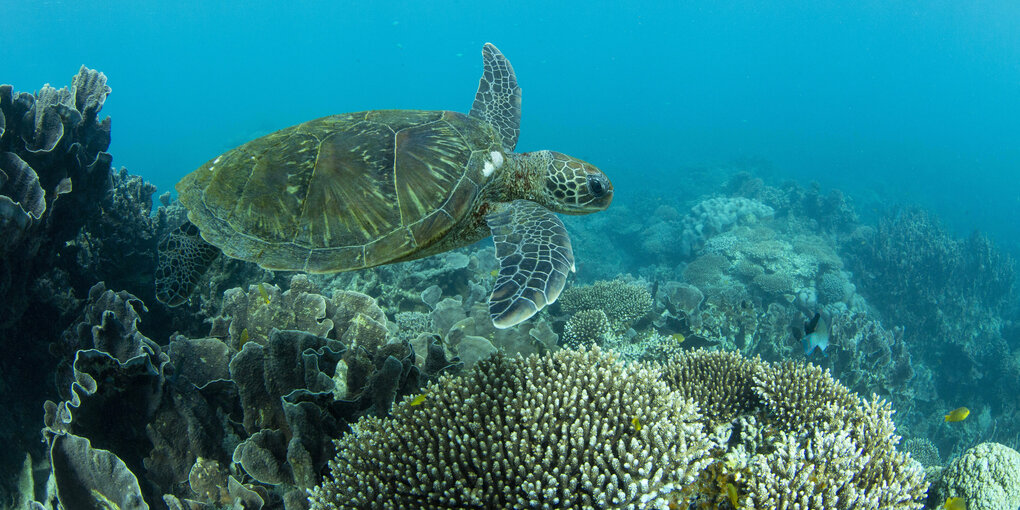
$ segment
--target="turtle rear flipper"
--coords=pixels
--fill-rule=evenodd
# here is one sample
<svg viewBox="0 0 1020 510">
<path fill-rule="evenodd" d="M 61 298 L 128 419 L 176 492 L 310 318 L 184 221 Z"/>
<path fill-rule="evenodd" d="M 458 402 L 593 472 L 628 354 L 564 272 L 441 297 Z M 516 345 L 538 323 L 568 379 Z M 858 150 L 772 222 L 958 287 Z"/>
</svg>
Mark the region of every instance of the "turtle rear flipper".
<svg viewBox="0 0 1020 510">
<path fill-rule="evenodd" d="M 518 85 L 514 71 L 508 59 L 491 43 L 486 43 L 483 48 L 483 72 L 472 108 L 469 115 L 484 120 L 498 132 L 501 138 L 501 144 L 506 152 L 512 152 L 516 145 L 520 132 L 522 90 Z"/>
<path fill-rule="evenodd" d="M 168 234 L 158 243 L 158 262 L 155 274 L 156 299 L 170 307 L 176 307 L 187 301 L 197 282 L 220 253 L 218 249 L 201 238 L 198 228 L 190 222 L 186 222 Z"/>
<path fill-rule="evenodd" d="M 497 257 L 500 262 L 500 270 L 489 300 L 490 315 L 495 326 L 503 330 L 529 319 L 544 307 L 555 302 L 565 285 L 568 271 L 574 271 L 574 262 L 570 240 L 563 223 L 557 216 L 540 205 L 526 200 L 516 200 L 485 216 L 492 233 Z"/>
</svg>

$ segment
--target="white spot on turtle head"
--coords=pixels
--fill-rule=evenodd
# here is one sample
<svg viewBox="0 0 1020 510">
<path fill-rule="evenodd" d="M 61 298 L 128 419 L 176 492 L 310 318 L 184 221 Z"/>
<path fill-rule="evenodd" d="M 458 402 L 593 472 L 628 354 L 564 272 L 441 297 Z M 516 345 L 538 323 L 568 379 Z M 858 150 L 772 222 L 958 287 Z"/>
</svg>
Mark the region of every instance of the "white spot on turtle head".
<svg viewBox="0 0 1020 510">
<path fill-rule="evenodd" d="M 503 155 L 498 151 L 492 151 L 490 154 L 492 160 L 495 168 L 496 169 L 500 168 L 503 165 L 504 161 Z"/>
<path fill-rule="evenodd" d="M 503 155 L 498 151 L 491 151 L 490 154 L 490 160 L 485 162 L 483 168 L 483 176 L 486 177 L 490 176 L 495 170 L 500 168 L 503 165 L 504 161 Z"/>
</svg>

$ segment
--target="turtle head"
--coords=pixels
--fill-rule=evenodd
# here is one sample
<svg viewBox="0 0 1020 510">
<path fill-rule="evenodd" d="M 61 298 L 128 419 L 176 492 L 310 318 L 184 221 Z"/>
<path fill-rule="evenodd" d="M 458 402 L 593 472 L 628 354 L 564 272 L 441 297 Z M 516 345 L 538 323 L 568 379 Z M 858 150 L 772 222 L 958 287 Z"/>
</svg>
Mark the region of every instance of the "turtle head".
<svg viewBox="0 0 1020 510">
<path fill-rule="evenodd" d="M 550 151 L 541 151 L 543 157 L 547 162 L 544 178 L 545 182 L 540 193 L 543 197 L 539 200 L 549 209 L 559 213 L 575 215 L 587 214 L 604 210 L 610 205 L 613 197 L 613 185 L 607 176 L 595 166 L 582 160 L 561 153 Z"/>
</svg>

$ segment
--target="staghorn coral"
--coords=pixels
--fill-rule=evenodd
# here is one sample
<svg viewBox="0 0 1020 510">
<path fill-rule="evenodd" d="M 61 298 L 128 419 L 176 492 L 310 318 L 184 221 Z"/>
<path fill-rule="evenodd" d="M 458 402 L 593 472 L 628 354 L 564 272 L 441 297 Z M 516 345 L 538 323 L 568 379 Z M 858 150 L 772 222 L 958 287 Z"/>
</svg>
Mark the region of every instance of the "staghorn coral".
<svg viewBox="0 0 1020 510">
<path fill-rule="evenodd" d="M 927 489 L 922 466 L 894 448 L 900 437 L 894 435 L 894 427 L 891 417 L 893 412 L 889 404 L 874 397 L 846 409 L 842 418 L 816 425 L 806 422 L 791 430 L 781 430 L 763 451 L 751 457 L 744 489 L 747 493 L 747 508 L 770 509 L 795 505 L 801 508 L 832 509 L 887 509 L 891 508 L 920 509 Z"/>
<path fill-rule="evenodd" d="M 760 361 L 747 359 L 734 352 L 699 349 L 673 358 L 663 368 L 664 376 L 669 385 L 686 398 L 696 402 L 706 421 L 713 422 L 721 420 L 727 422 L 734 416 L 753 410 L 760 405 L 760 397 L 755 391 L 755 377 L 762 368 Z"/>
<path fill-rule="evenodd" d="M 629 361 L 654 361 L 661 362 L 672 358 L 683 350 L 684 336 L 679 334 L 669 335 L 664 335 L 653 330 L 647 334 L 643 334 L 630 338 L 620 335 L 612 335 L 605 344 L 605 348 L 613 351 L 622 359 Z"/>
<path fill-rule="evenodd" d="M 665 368 L 666 380 L 670 386 L 690 397 L 706 412 L 709 426 L 729 435 L 726 450 L 705 470 L 692 490 L 698 508 L 715 508 L 728 499 L 726 489 L 731 483 L 738 491 L 738 507 L 753 509 L 793 508 L 816 509 L 852 509 L 921 508 L 926 489 L 922 467 L 894 448 L 900 439 L 894 433 L 891 405 L 875 397 L 864 401 L 834 380 L 827 371 L 809 365 L 793 363 L 770 364 L 737 356 L 700 350 L 682 355 Z"/>
<path fill-rule="evenodd" d="M 755 390 L 762 400 L 768 421 L 785 430 L 794 430 L 804 424 L 831 423 L 843 417 L 842 410 L 856 405 L 859 397 L 834 379 L 828 371 L 811 364 L 791 362 L 785 362 L 755 374 Z"/>
<path fill-rule="evenodd" d="M 563 336 L 563 345 L 568 348 L 589 347 L 596 345 L 602 346 L 611 334 L 611 326 L 605 313 L 601 310 L 581 310 L 574 314 L 565 324 Z"/>
<path fill-rule="evenodd" d="M 569 288 L 563 291 L 559 299 L 561 309 L 565 312 L 573 314 L 582 310 L 602 310 L 608 318 L 614 329 L 625 329 L 634 321 L 644 316 L 652 310 L 652 298 L 648 289 L 642 285 L 618 279 L 610 281 L 598 281 L 593 284 Z"/>
<path fill-rule="evenodd" d="M 904 442 L 904 451 L 910 454 L 912 459 L 916 460 L 925 467 L 942 466 L 942 460 L 936 445 L 926 438 L 911 438 Z"/>
<path fill-rule="evenodd" d="M 928 508 L 938 508 L 950 497 L 961 497 L 965 499 L 967 510 L 996 510 L 1017 508 L 1020 504 L 1020 453 L 1006 446 L 996 443 L 982 443 L 968 450 L 961 456 L 955 459 L 934 477 L 928 500 Z"/>
<path fill-rule="evenodd" d="M 312 508 L 524 508 L 539 507 L 576 508 L 634 508 L 665 507 L 673 493 L 691 481 L 704 465 L 711 441 L 702 433 L 693 407 L 658 380 L 659 372 L 638 364 L 621 364 L 610 354 L 595 348 L 590 351 L 563 350 L 550 355 L 510 358 L 499 355 L 482 362 L 462 378 L 445 377 L 425 390 L 425 401 L 413 406 L 409 400 L 395 408 L 392 420 L 366 418 L 356 424 L 352 433 L 338 440 L 338 456 L 330 464 L 331 474 L 311 492 Z"/>
</svg>

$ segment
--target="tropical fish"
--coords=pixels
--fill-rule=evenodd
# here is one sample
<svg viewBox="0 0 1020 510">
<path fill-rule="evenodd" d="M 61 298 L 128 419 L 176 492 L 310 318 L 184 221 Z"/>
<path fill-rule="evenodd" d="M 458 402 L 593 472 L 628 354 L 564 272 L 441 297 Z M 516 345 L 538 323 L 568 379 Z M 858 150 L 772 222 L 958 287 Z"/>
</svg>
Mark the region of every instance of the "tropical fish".
<svg viewBox="0 0 1020 510">
<path fill-rule="evenodd" d="M 966 407 L 961 407 L 951 411 L 945 415 L 945 422 L 959 422 L 964 420 L 969 416 L 970 410 Z"/>
<path fill-rule="evenodd" d="M 643 426 L 640 421 L 638 417 L 633 417 L 631 421 L 632 424 L 638 432 L 641 430 Z"/>
<path fill-rule="evenodd" d="M 494 269 L 490 271 L 490 276 L 493 277 L 497 277 L 499 273 L 499 270 L 495 269 Z"/>
<path fill-rule="evenodd" d="M 240 347 L 242 347 L 248 342 L 250 338 L 249 333 L 247 328 L 244 328 L 241 333 L 240 338 Z"/>
<path fill-rule="evenodd" d="M 267 306 L 270 302 L 270 296 L 265 288 L 265 287 L 261 281 L 258 285 L 258 289 L 261 296 Z"/>
<path fill-rule="evenodd" d="M 417 395 L 413 398 L 412 399 L 409 404 L 411 406 L 417 406 L 422 404 L 426 400 L 426 396 L 425 393 L 422 393 Z"/>
<path fill-rule="evenodd" d="M 683 343 L 685 340 L 685 336 L 681 333 L 675 333 L 671 335 L 671 337 L 676 343 Z"/>
<path fill-rule="evenodd" d="M 951 497 L 946 500 L 943 506 L 946 510 L 966 510 L 966 503 L 963 497 Z"/>
<path fill-rule="evenodd" d="M 738 492 L 735 485 L 731 482 L 727 482 L 726 486 L 726 490 L 727 496 L 733 508 L 739 508 L 738 496 Z"/>
<path fill-rule="evenodd" d="M 827 323 L 821 318 L 820 314 L 816 312 L 811 321 L 805 323 L 805 337 L 802 339 L 804 348 L 805 355 L 811 355 L 813 351 L 817 348 L 825 355 L 825 351 L 829 343 L 829 328 Z"/>
</svg>

